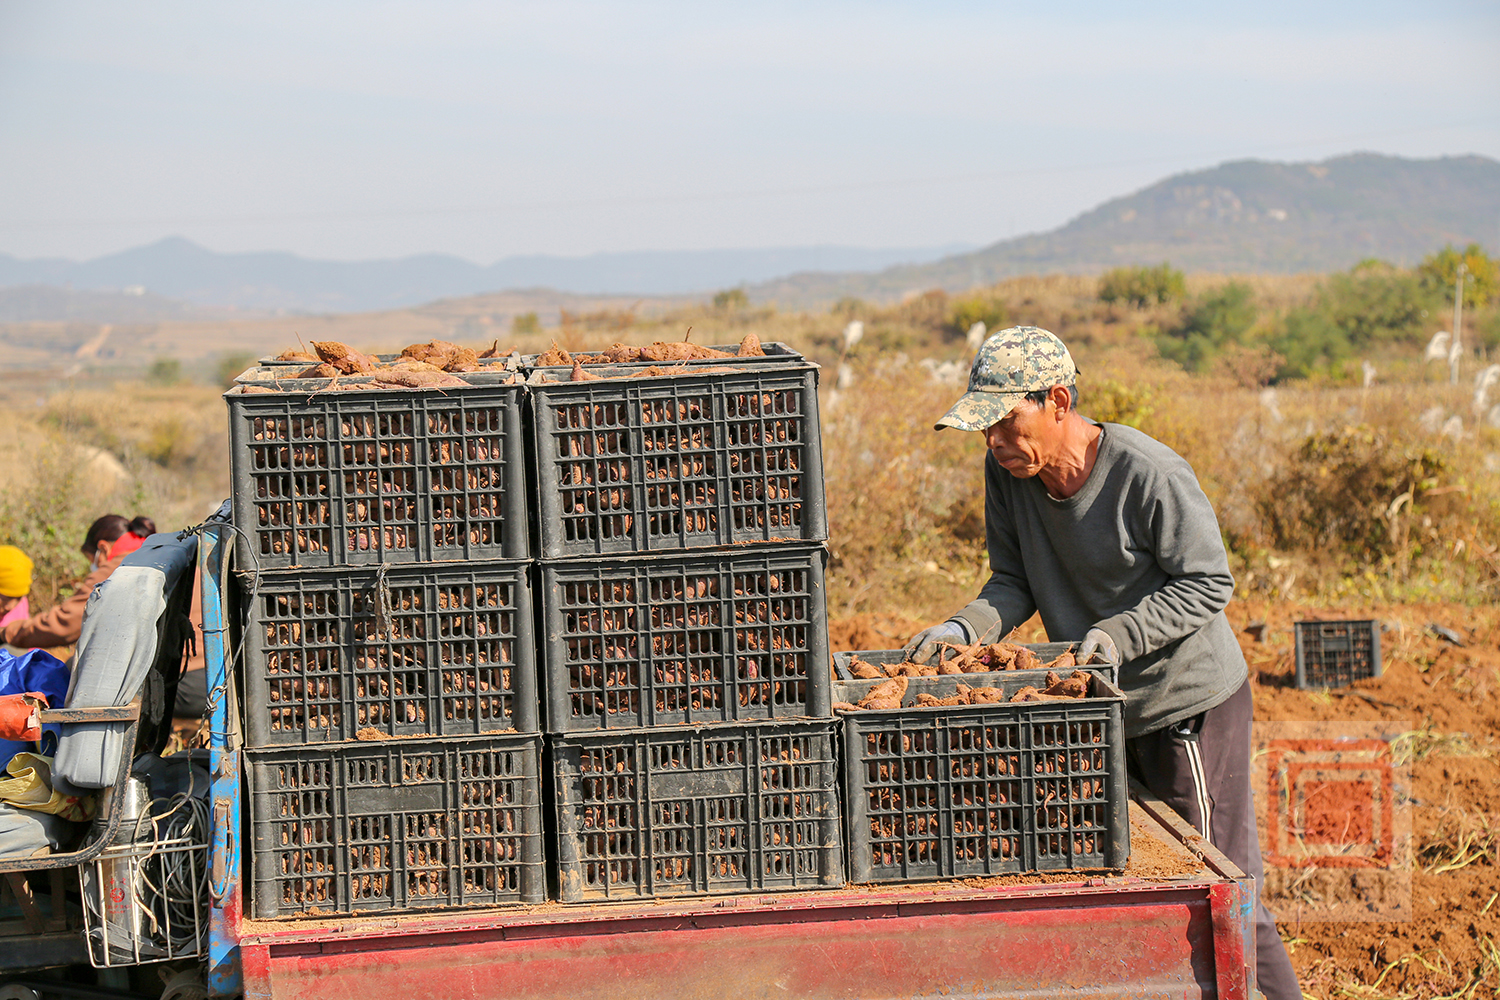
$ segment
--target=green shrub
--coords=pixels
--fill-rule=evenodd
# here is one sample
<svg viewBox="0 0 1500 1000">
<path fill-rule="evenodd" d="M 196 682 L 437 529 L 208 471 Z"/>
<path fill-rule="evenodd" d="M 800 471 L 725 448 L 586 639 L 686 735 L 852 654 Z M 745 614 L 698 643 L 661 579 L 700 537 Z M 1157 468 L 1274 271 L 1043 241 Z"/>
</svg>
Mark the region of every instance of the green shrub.
<svg viewBox="0 0 1500 1000">
<path fill-rule="evenodd" d="M 1425 493 L 1435 488 L 1448 466 L 1443 456 L 1423 447 L 1401 448 L 1370 427 L 1360 426 L 1309 435 L 1298 447 L 1285 467 L 1267 481 L 1257 507 L 1274 543 L 1282 549 L 1337 550 L 1364 562 L 1372 555 L 1409 557 L 1407 527 L 1413 518 L 1421 516 Z"/>
<path fill-rule="evenodd" d="M 175 358 L 157 358 L 151 365 L 147 372 L 147 380 L 153 384 L 167 386 L 175 385 L 182 381 L 182 366 L 181 361 Z"/>
<path fill-rule="evenodd" d="M 96 515 L 93 506 L 99 502 L 90 489 L 75 451 L 54 443 L 43 443 L 30 458 L 26 488 L 0 491 L 0 522 L 4 527 L 0 542 L 19 546 L 34 561 L 34 580 L 31 601 L 33 613 L 43 610 L 71 592 L 66 585 L 87 571 L 87 564 L 78 551 L 88 526 Z"/>
<path fill-rule="evenodd" d="M 512 333 L 516 335 L 536 334 L 542 329 L 537 312 L 527 312 L 516 315 L 512 321 Z"/>
<path fill-rule="evenodd" d="M 1267 338 L 1270 347 L 1286 360 L 1276 375 L 1280 378 L 1303 377 L 1350 356 L 1350 346 L 1345 335 L 1319 307 L 1310 306 L 1291 309 L 1276 323 Z"/>
<path fill-rule="evenodd" d="M 1205 370 L 1225 345 L 1240 342 L 1256 321 L 1258 314 L 1251 289 L 1243 283 L 1232 282 L 1221 289 L 1202 297 L 1185 315 L 1179 323 L 1160 330 L 1154 338 L 1162 356 L 1177 362 L 1189 371 L 1198 372 Z"/>
<path fill-rule="evenodd" d="M 1342 331 L 1347 342 L 1357 350 L 1373 343 L 1390 341 L 1421 343 L 1426 341 L 1429 310 L 1439 305 L 1416 273 L 1376 261 L 1365 261 L 1347 272 L 1331 276 L 1319 291 L 1318 304 L 1331 323 Z"/>
<path fill-rule="evenodd" d="M 1459 263 L 1467 264 L 1467 276 L 1464 288 L 1464 301 L 1466 308 L 1481 306 L 1491 301 L 1500 289 L 1500 264 L 1484 253 L 1479 244 L 1471 243 L 1462 252 L 1450 245 L 1425 259 L 1418 268 L 1418 274 L 1427 288 L 1451 305 Z"/>
<path fill-rule="evenodd" d="M 1368 259 L 1345 273 L 1333 274 L 1320 286 L 1312 302 L 1291 309 L 1275 323 L 1265 337 L 1270 347 L 1285 358 L 1278 377 L 1302 377 L 1317 371 L 1334 372 L 1355 354 L 1388 344 L 1422 345 L 1430 333 L 1432 310 L 1441 304 L 1418 273 Z"/>
<path fill-rule="evenodd" d="M 1091 382 L 1080 387 L 1079 410 L 1098 421 L 1123 424 L 1139 429 L 1154 410 L 1154 394 L 1150 386 L 1132 386 L 1110 379 L 1105 379 L 1095 383 Z"/>
<path fill-rule="evenodd" d="M 193 440 L 189 428 L 184 420 L 175 416 L 167 416 L 149 428 L 136 446 L 142 458 L 164 468 L 182 468 L 194 455 L 197 442 Z"/>
<path fill-rule="evenodd" d="M 254 364 L 256 359 L 254 355 L 246 352 L 235 352 L 223 355 L 215 365 L 214 370 L 215 383 L 228 386 L 232 385 L 236 377 Z"/>
<path fill-rule="evenodd" d="M 933 289 L 908 298 L 885 313 L 885 318 L 891 321 L 930 331 L 939 331 L 947 328 L 950 314 L 948 294 L 940 289 Z"/>
<path fill-rule="evenodd" d="M 1472 340 L 1482 347 L 1488 355 L 1500 348 L 1500 309 L 1491 308 L 1481 312 L 1475 316 L 1472 322 L 1466 319 L 1464 333 L 1466 341 Z"/>
<path fill-rule="evenodd" d="M 829 315 L 849 320 L 867 317 L 872 311 L 872 307 L 863 300 L 856 297 L 846 296 L 839 299 L 829 310 Z"/>
<path fill-rule="evenodd" d="M 1008 322 L 1008 310 L 1004 300 L 984 293 L 973 293 L 954 300 L 950 304 L 948 326 L 959 335 L 966 334 L 976 322 L 983 322 L 989 332 L 1005 328 Z"/>
<path fill-rule="evenodd" d="M 716 293 L 712 299 L 712 304 L 715 310 L 722 312 L 734 312 L 746 309 L 749 305 L 749 297 L 743 288 L 731 288 Z"/>
<path fill-rule="evenodd" d="M 1185 279 L 1182 272 L 1171 267 L 1168 262 L 1155 267 L 1141 266 L 1114 268 L 1100 278 L 1098 296 L 1101 301 L 1111 304 L 1122 302 L 1141 308 L 1155 304 L 1163 304 L 1182 299 L 1185 295 Z"/>
</svg>

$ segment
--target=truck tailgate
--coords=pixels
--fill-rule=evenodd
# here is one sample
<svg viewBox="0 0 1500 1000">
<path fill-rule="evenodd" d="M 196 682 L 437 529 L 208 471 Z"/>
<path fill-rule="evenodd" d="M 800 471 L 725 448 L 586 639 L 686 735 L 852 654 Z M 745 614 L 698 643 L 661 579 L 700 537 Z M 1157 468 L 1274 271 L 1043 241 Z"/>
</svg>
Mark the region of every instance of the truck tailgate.
<svg viewBox="0 0 1500 1000">
<path fill-rule="evenodd" d="M 311 1000 L 411 996 L 461 1000 L 501 997 L 588 999 L 610 997 L 676 998 L 1141 997 L 1251 998 L 1253 883 L 1157 800 L 1134 786 L 1130 813 L 1135 835 L 1150 837 L 1183 862 L 1171 876 L 1012 876 L 979 880 L 664 902 L 561 905 L 401 916 L 242 923 L 240 940 L 245 996 Z"/>
</svg>

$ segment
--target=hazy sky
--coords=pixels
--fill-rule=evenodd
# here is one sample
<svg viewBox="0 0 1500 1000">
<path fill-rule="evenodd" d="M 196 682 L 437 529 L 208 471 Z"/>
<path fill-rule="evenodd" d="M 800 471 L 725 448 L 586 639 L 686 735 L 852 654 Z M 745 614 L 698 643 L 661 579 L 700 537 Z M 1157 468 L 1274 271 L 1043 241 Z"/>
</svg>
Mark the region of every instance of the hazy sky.
<svg viewBox="0 0 1500 1000">
<path fill-rule="evenodd" d="M 484 263 L 515 254 L 814 245 L 917 246 L 990 241 L 1056 226 L 1099 202 L 1179 172 L 1244 157 L 1305 161 L 1361 149 L 1417 157 L 1477 153 L 1500 159 L 1500 3 L 1490 2 L 1104 3 L 880 3 L 545 2 L 89 3 L 0 0 L 0 252 L 85 258 L 180 234 L 217 250 L 285 249 L 320 258 L 360 259 L 442 251 Z"/>
</svg>

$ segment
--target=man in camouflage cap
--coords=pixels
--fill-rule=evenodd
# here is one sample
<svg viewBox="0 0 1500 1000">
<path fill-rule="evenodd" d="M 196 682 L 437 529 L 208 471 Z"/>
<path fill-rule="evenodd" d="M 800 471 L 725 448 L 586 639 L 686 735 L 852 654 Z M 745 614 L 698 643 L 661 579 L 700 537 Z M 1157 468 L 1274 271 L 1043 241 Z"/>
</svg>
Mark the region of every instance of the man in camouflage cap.
<svg viewBox="0 0 1500 1000">
<path fill-rule="evenodd" d="M 1092 421 L 1078 413 L 1077 368 L 1064 344 L 1047 330 L 1025 325 L 1000 331 L 985 340 L 974 360 L 966 392 L 936 424 L 985 434 L 986 534 L 991 576 L 975 600 L 946 621 L 915 635 L 905 647 L 909 658 L 926 663 L 946 644 L 992 641 L 1039 612 L 1050 639 L 1080 642 L 1078 660 L 1117 664 L 1125 703 L 1126 767 L 1245 871 L 1259 879 L 1263 873 L 1249 779 L 1252 706 L 1247 666 L 1223 610 L 1234 589 L 1217 519 L 1190 466 L 1167 447 L 1134 428 Z M 1301 992 L 1271 915 L 1261 903 L 1256 918 L 1258 987 L 1271 1000 L 1300 1000 Z"/>
<path fill-rule="evenodd" d="M 1078 371 L 1065 345 L 1054 334 L 1033 326 L 1024 326 L 999 331 L 984 341 L 973 362 L 967 391 L 936 424 L 936 429 L 951 427 L 968 431 L 983 431 L 1003 419 L 1030 393 L 1049 389 L 1053 386 L 1074 387 Z"/>
</svg>

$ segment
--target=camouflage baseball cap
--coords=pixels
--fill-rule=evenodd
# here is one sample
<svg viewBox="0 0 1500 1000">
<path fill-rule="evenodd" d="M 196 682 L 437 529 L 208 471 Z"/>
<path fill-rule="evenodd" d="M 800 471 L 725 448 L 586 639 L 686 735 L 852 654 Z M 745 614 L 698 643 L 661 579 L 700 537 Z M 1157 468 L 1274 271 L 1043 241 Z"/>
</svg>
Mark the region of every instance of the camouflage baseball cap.
<svg viewBox="0 0 1500 1000">
<path fill-rule="evenodd" d="M 969 431 L 982 431 L 1001 420 L 1030 392 L 1075 384 L 1078 371 L 1065 345 L 1052 333 L 1034 326 L 1020 326 L 999 331 L 987 338 L 981 346 L 972 365 L 966 392 L 934 426 L 938 431 L 947 426 Z"/>
</svg>

